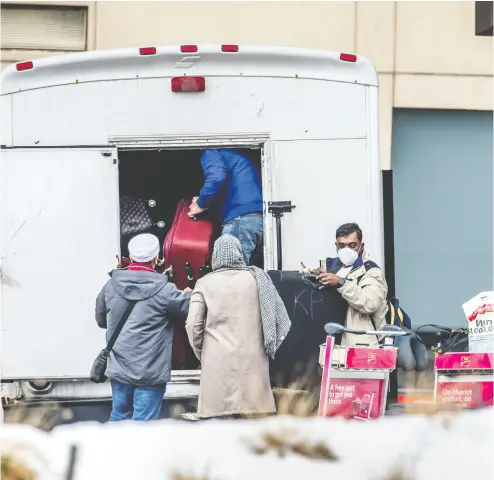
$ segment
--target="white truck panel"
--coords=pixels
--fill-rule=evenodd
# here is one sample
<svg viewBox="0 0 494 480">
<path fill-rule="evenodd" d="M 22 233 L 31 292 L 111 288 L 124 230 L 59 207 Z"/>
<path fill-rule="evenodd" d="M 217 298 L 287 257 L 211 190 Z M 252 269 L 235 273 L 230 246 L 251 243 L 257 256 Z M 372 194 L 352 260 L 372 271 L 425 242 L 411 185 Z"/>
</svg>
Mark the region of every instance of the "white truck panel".
<svg viewBox="0 0 494 480">
<path fill-rule="evenodd" d="M 116 266 L 116 255 L 119 251 L 118 218 L 118 184 L 116 177 L 115 155 L 103 157 L 100 150 L 40 149 L 20 150 L 3 150 L 1 162 L 3 183 L 1 211 L 1 285 L 2 303 L 1 374 L 4 379 L 22 379 L 67 377 L 72 378 L 87 377 L 93 361 L 100 349 L 104 347 L 104 332 L 97 327 L 94 318 L 95 297 L 109 278 L 107 273 Z"/>
<path fill-rule="evenodd" d="M 268 132 L 271 138 L 277 140 L 357 138 L 366 138 L 365 86 L 318 80 L 258 77 L 260 78 L 211 77 L 206 79 L 206 91 L 201 93 L 172 93 L 169 78 L 90 83 L 33 90 L 14 95 L 13 126 L 14 146 L 53 146 L 106 145 L 109 136 L 124 135 L 153 135 L 157 134 L 186 135 L 201 133 L 216 134 L 234 134 L 242 132 Z"/>
<path fill-rule="evenodd" d="M 382 176 L 380 160 L 379 131 L 379 93 L 377 87 L 372 87 L 367 89 L 366 93 L 367 115 L 367 143 L 368 179 L 370 192 L 368 213 L 370 218 L 371 231 L 366 234 L 366 242 L 367 246 L 372 245 L 370 252 L 374 260 L 384 269 L 385 268 L 384 247 L 384 229 L 383 206 Z"/>
<path fill-rule="evenodd" d="M 142 78 L 155 78 L 188 75 L 251 77 L 310 78 L 377 86 L 378 82 L 377 74 L 371 62 L 359 54 L 355 62 L 345 62 L 340 60 L 340 53 L 285 47 L 239 45 L 239 53 L 223 53 L 219 45 L 199 45 L 197 53 L 181 53 L 180 46 L 164 46 L 156 47 L 156 54 L 143 56 L 139 54 L 139 48 L 133 48 L 83 52 L 33 60 L 33 68 L 19 72 L 14 65 L 7 67 L 2 73 L 2 94 L 58 85 L 81 84 L 86 82 L 107 81 Z"/>
<path fill-rule="evenodd" d="M 371 63 L 359 55 L 355 63 L 341 61 L 338 53 L 279 47 L 239 46 L 239 53 L 222 53 L 219 46 L 200 46 L 197 54 L 181 54 L 179 46 L 157 48 L 157 55 L 141 56 L 138 48 L 66 55 L 34 60 L 32 69 L 18 72 L 13 65 L 1 73 L 2 146 L 14 148 L 2 150 L 0 182 L 1 270 L 2 378 L 19 380 L 87 378 L 93 359 L 104 344 L 104 332 L 94 322 L 94 301 L 115 263 L 119 245 L 117 165 L 113 163 L 118 148 L 140 147 L 151 148 L 197 148 L 264 145 L 263 180 L 265 201 L 291 200 L 296 208 L 282 218 L 283 269 L 298 269 L 300 260 L 316 267 L 318 260 L 334 253 L 334 232 L 339 224 L 354 220 L 361 224 L 372 259 L 383 265 L 382 199 L 379 163 L 377 74 Z M 108 385 L 92 385 L 86 382 L 58 382 L 44 398 L 99 398 L 108 397 Z M 172 93 L 171 76 L 206 76 L 205 93 Z M 266 212 L 266 267 L 275 268 L 276 242 L 273 217 Z M 190 395 L 189 386 L 197 387 L 197 378 L 178 379 L 175 371 L 171 382 L 184 384 L 173 395 Z M 27 383 L 23 382 L 25 399 L 37 396 Z"/>
<path fill-rule="evenodd" d="M 273 142 L 272 183 L 273 199 L 280 201 L 289 200 L 297 207 L 290 213 L 286 213 L 282 218 L 283 270 L 299 270 L 301 261 L 313 268 L 319 266 L 319 261 L 329 256 L 335 256 L 335 231 L 339 225 L 350 222 L 357 222 L 363 230 L 366 238 L 366 247 L 376 262 L 382 264 L 381 241 L 375 246 L 371 213 L 372 186 L 369 181 L 370 165 L 366 153 L 366 140 L 322 140 L 291 142 Z"/>
<path fill-rule="evenodd" d="M 6 146 L 11 146 L 13 141 L 12 134 L 12 95 L 7 95 L 0 97 L 0 144 Z"/>
</svg>

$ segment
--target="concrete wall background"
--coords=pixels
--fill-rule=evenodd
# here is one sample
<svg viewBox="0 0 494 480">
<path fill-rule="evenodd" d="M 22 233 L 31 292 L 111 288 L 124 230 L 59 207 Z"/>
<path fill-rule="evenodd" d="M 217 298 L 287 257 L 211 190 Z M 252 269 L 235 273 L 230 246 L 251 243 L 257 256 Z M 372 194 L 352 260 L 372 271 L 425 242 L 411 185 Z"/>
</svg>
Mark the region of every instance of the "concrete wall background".
<svg viewBox="0 0 494 480">
<path fill-rule="evenodd" d="M 493 134 L 493 118 L 490 112 L 473 111 L 396 109 L 394 114 L 393 157 L 395 266 L 396 295 L 411 318 L 415 327 L 429 323 L 457 327 L 466 325 L 461 305 L 480 292 L 493 288 L 493 163 L 492 156 Z"/>
<path fill-rule="evenodd" d="M 122 1 L 72 2 L 43 2 L 9 1 L 4 3 L 36 3 L 64 5 L 86 5 L 88 9 L 88 49 L 99 49 L 166 44 L 203 43 L 274 44 L 361 53 L 373 61 L 380 75 L 381 164 L 383 169 L 391 169 L 391 149 L 393 108 L 493 110 L 493 37 L 475 37 L 474 1 L 390 2 L 366 1 L 316 2 L 309 1 L 195 2 L 184 1 L 170 2 Z M 57 52 L 2 51 L 2 62 L 16 61 L 53 54 Z"/>
</svg>

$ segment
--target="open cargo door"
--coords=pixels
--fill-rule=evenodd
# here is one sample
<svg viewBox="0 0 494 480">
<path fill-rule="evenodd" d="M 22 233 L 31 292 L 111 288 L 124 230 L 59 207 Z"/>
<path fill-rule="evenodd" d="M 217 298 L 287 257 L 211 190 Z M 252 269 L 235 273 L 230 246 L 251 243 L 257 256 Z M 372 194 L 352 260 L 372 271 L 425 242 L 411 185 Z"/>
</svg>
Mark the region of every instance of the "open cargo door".
<svg viewBox="0 0 494 480">
<path fill-rule="evenodd" d="M 104 344 L 104 332 L 97 327 L 94 318 L 95 298 L 108 278 L 107 273 L 116 266 L 116 255 L 119 251 L 118 198 L 118 166 L 116 149 L 33 149 L 3 150 L 0 163 L 1 281 L 1 375 L 3 379 L 30 379 L 83 378 L 88 376 L 93 360 Z"/>
<path fill-rule="evenodd" d="M 332 140 L 313 140 L 293 142 L 272 142 L 272 201 L 290 201 L 296 207 L 289 213 L 285 213 L 281 219 L 282 257 L 282 270 L 299 270 L 301 260 L 310 268 L 319 267 L 319 261 L 329 256 L 335 256 L 335 231 L 339 225 L 350 222 L 357 222 L 363 230 L 366 244 L 375 261 L 381 262 L 380 221 L 380 203 L 373 205 L 372 191 L 380 191 L 379 181 L 372 176 L 366 139 L 336 139 Z M 273 253 L 277 254 L 276 238 L 271 240 Z M 271 219 L 274 233 L 275 220 Z M 276 257 L 273 265 L 277 265 Z"/>
</svg>

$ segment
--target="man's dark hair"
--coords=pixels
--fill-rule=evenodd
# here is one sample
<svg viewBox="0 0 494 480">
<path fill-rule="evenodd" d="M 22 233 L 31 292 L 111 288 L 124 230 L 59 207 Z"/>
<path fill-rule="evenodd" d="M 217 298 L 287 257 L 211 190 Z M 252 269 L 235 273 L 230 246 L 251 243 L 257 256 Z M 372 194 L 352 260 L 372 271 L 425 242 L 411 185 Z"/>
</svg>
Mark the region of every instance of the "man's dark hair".
<svg viewBox="0 0 494 480">
<path fill-rule="evenodd" d="M 341 237 L 347 237 L 352 234 L 356 233 L 359 240 L 360 241 L 362 241 L 363 236 L 362 231 L 357 223 L 348 223 L 339 227 L 336 231 L 336 239 L 340 238 Z"/>
</svg>

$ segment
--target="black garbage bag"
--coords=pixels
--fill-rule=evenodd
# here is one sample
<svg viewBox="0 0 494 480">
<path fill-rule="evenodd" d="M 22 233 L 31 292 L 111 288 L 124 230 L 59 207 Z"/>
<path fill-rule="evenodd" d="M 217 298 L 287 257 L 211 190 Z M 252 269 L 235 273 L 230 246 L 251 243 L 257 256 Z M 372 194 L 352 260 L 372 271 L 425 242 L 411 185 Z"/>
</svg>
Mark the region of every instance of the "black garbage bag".
<svg viewBox="0 0 494 480">
<path fill-rule="evenodd" d="M 284 388 L 295 386 L 299 389 L 309 389 L 319 386 L 321 378 L 321 370 L 318 363 L 320 345 L 325 342 L 326 336 L 324 325 L 330 321 L 344 325 L 347 311 L 347 304 L 335 288 L 324 288 L 320 289 L 318 284 L 301 273 L 294 271 L 280 271 L 274 270 L 268 272 L 285 305 L 292 324 L 290 331 L 277 352 L 274 360 L 270 360 L 270 375 L 273 386 Z"/>
</svg>

